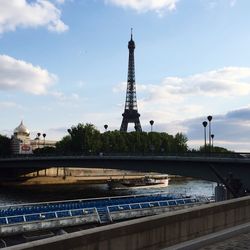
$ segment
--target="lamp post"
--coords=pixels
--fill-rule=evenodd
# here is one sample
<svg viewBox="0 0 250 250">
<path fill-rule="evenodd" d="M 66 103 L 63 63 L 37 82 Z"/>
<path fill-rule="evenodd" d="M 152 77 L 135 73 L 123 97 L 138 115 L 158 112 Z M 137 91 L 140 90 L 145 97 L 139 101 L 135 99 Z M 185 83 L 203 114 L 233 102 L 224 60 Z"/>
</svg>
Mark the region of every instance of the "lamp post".
<svg viewBox="0 0 250 250">
<path fill-rule="evenodd" d="M 103 150 L 105 151 L 106 154 L 109 150 L 108 141 L 109 141 L 108 138 L 109 137 L 108 134 L 106 134 L 105 136 L 104 134 L 105 142 Z M 104 125 L 105 133 L 107 133 L 107 128 L 108 130 L 108 125 L 106 124 Z M 101 154 L 103 154 L 102 152 Z"/>
<path fill-rule="evenodd" d="M 211 152 L 211 125 L 212 117 L 210 114 L 207 118 L 209 122 L 209 152 Z"/>
<path fill-rule="evenodd" d="M 134 148 L 134 155 L 137 151 L 138 153 L 140 151 L 139 147 L 140 149 L 140 139 L 139 135 L 138 126 L 136 123 L 134 127 L 135 128 L 136 136 L 136 144 L 135 142 L 133 146 Z"/>
<path fill-rule="evenodd" d="M 208 123 L 206 122 L 208 121 L 203 121 L 202 126 L 203 124 L 204 130 L 204 150 L 206 153 L 206 128 Z"/>
<path fill-rule="evenodd" d="M 214 134 L 211 134 L 212 145 L 212 149 L 213 149 L 214 141 Z"/>
<path fill-rule="evenodd" d="M 151 132 L 153 132 L 153 126 L 154 122 L 155 121 L 151 120 L 149 122 L 151 126 Z"/>
<path fill-rule="evenodd" d="M 151 120 L 149 122 L 151 126 L 151 130 L 150 141 L 150 146 L 151 154 L 153 155 L 154 148 L 153 144 L 153 140 L 152 135 L 153 137 L 152 131 L 153 133 L 153 126 L 154 122 L 155 121 Z"/>
<path fill-rule="evenodd" d="M 39 132 L 37 133 L 38 143 L 38 148 L 40 148 L 40 139 L 41 133 Z"/>
<path fill-rule="evenodd" d="M 108 126 L 107 124 L 104 125 L 105 131 L 106 132 L 107 132 Z"/>
<path fill-rule="evenodd" d="M 46 133 L 43 133 L 44 143 L 44 148 L 45 146 L 45 141 Z"/>
</svg>

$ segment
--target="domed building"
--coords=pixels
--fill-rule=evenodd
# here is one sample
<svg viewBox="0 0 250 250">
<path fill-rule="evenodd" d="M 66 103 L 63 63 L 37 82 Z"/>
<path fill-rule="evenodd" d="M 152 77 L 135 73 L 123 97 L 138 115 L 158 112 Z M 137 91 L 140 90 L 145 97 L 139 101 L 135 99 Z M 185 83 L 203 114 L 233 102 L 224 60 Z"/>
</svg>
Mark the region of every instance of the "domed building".
<svg viewBox="0 0 250 250">
<path fill-rule="evenodd" d="M 22 120 L 20 124 L 16 129 L 15 127 L 14 134 L 14 135 L 19 136 L 23 136 L 27 137 L 28 136 L 29 138 L 30 133 L 26 126 L 23 125 L 23 121 Z"/>
<path fill-rule="evenodd" d="M 46 135 L 45 133 L 41 134 L 42 133 L 37 133 L 37 135 L 34 139 L 30 139 L 30 132 L 27 127 L 23 124 L 22 120 L 18 127 L 15 128 L 13 134 L 11 138 L 12 142 L 12 153 L 15 154 L 32 154 L 35 149 L 37 149 L 45 147 L 55 147 L 55 145 L 57 141 L 45 139 Z"/>
<path fill-rule="evenodd" d="M 13 154 L 30 154 L 32 153 L 32 149 L 30 141 L 30 133 L 26 126 L 23 123 L 23 121 L 21 121 L 20 125 L 14 129 L 14 132 L 12 138 L 12 150 Z"/>
</svg>

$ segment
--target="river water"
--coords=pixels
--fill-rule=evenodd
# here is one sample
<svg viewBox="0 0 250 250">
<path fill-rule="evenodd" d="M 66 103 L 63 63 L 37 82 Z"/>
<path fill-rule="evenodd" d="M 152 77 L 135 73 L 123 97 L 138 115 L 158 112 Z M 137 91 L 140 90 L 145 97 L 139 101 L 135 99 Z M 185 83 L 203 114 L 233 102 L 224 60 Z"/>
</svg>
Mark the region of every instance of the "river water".
<svg viewBox="0 0 250 250">
<path fill-rule="evenodd" d="M 164 186 L 151 186 L 136 188 L 121 189 L 109 190 L 108 186 L 104 184 L 100 185 L 90 185 L 86 186 L 80 185 L 76 186 L 68 185 L 38 186 L 5 187 L 0 187 L 0 206 L 15 204 L 50 201 L 78 199 L 91 198 L 112 196 L 131 195 L 145 194 L 165 192 L 176 194 L 195 195 L 210 196 L 214 195 L 214 189 L 216 184 L 212 182 L 205 181 L 199 180 L 180 180 L 178 181 L 170 181 L 168 185 Z"/>
</svg>

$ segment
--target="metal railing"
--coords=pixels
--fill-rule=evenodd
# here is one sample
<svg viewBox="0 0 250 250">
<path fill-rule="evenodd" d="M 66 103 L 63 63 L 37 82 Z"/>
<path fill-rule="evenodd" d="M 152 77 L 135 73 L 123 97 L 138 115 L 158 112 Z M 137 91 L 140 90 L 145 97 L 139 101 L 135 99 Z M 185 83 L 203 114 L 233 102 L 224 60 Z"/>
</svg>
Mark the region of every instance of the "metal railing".
<svg viewBox="0 0 250 250">
<path fill-rule="evenodd" d="M 209 153 L 195 152 L 182 152 L 184 153 L 176 152 L 171 152 L 167 153 L 156 153 L 152 154 L 140 153 L 116 153 L 88 154 L 53 154 L 24 154 L 16 155 L 4 156 L 0 156 L 0 159 L 23 159 L 32 158 L 36 159 L 40 158 L 42 159 L 47 158 L 51 158 L 56 157 L 54 158 L 81 157 L 87 157 L 85 158 L 92 157 L 104 158 L 107 157 L 124 157 L 129 156 L 134 157 L 132 156 L 144 157 L 148 156 L 152 157 L 156 156 L 169 157 L 173 156 L 174 157 L 205 157 L 226 158 L 250 158 L 250 152 L 229 152 L 217 153 L 213 152 Z"/>
</svg>

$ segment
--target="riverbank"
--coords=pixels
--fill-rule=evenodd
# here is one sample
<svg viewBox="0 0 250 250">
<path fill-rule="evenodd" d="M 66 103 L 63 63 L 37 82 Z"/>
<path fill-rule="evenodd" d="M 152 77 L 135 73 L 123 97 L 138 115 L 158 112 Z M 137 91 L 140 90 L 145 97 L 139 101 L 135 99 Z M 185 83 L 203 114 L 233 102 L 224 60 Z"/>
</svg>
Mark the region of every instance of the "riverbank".
<svg viewBox="0 0 250 250">
<path fill-rule="evenodd" d="M 154 180 L 168 179 L 168 175 L 164 174 L 152 173 L 144 173 L 129 171 L 123 171 L 108 169 L 100 169 L 98 168 L 94 169 L 62 168 L 52 168 L 50 169 L 42 170 L 25 175 L 15 180 L 7 180 L 1 183 L 2 186 L 21 186 L 44 185 L 78 185 L 101 184 L 106 184 L 112 181 L 117 182 L 122 182 L 129 181 L 131 184 L 140 182 L 143 183 L 144 179 L 147 178 Z"/>
</svg>

